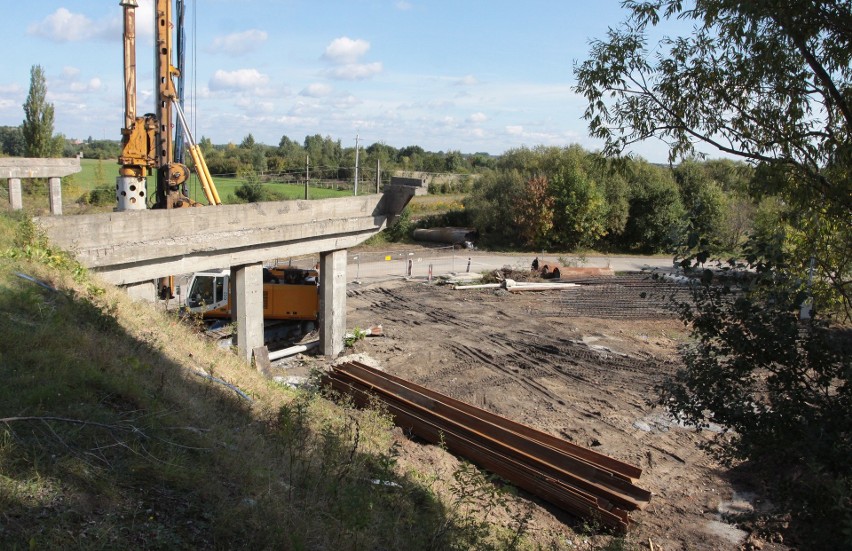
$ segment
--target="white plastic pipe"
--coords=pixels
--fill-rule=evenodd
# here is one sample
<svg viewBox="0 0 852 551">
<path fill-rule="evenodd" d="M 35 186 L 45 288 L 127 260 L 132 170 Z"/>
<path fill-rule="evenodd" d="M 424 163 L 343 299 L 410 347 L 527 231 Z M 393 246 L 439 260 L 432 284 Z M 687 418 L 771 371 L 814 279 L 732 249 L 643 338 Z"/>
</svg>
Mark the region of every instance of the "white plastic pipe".
<svg viewBox="0 0 852 551">
<path fill-rule="evenodd" d="M 491 284 L 486 284 L 464 285 L 455 285 L 453 288 L 456 290 L 481 289 L 499 288 L 503 285 L 496 283 Z"/>
<path fill-rule="evenodd" d="M 556 283 L 552 284 L 517 284 L 506 288 L 512 292 L 537 291 L 564 290 L 576 287 L 580 285 L 569 283 Z"/>
<path fill-rule="evenodd" d="M 276 351 L 269 353 L 269 360 L 274 361 L 282 358 L 300 353 L 316 347 L 319 345 L 319 341 L 314 341 L 302 345 L 298 345 Z"/>
</svg>

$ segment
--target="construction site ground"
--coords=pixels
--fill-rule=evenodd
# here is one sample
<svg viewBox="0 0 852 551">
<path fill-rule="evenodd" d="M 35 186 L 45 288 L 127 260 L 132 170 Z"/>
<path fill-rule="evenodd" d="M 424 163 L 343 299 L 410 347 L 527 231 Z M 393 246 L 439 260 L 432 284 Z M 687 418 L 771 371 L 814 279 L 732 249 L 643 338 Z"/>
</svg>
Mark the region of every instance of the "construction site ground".
<svg viewBox="0 0 852 551">
<path fill-rule="evenodd" d="M 678 348 L 688 341 L 688 331 L 663 305 L 672 293 L 683 295 L 685 288 L 649 280 L 646 275 L 635 274 L 580 281 L 581 287 L 563 291 L 510 293 L 501 289 L 463 291 L 420 281 L 394 280 L 349 287 L 347 326 L 364 328 L 381 323 L 384 335 L 360 340 L 345 353 L 390 373 L 643 468 L 639 485 L 654 493 L 648 508 L 631 513 L 633 523 L 627 539 L 638 548 L 665 550 L 785 549 L 777 534 L 752 534 L 727 521 L 731 514 L 761 510 L 767 504 L 756 482 L 734 474 L 700 446 L 719 434 L 717 426 L 701 432 L 676 424 L 656 402 L 656 386 L 679 367 Z M 593 522 L 579 520 L 521 492 L 509 511 L 491 519 L 512 527 L 527 514 L 526 534 L 542 549 L 597 549 L 609 544 L 611 536 L 596 530 Z M 449 482 L 460 461 L 439 447 L 408 439 L 399 430 L 400 466 Z M 295 375 L 318 361 L 304 358 L 278 364 L 281 375 Z"/>
</svg>

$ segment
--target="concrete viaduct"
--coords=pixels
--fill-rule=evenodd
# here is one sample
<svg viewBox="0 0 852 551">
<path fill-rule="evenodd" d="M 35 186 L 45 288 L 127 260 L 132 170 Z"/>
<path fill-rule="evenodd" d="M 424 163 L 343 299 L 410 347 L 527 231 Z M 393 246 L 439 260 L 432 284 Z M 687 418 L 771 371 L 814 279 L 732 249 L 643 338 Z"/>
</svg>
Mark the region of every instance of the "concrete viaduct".
<svg viewBox="0 0 852 551">
<path fill-rule="evenodd" d="M 155 294 L 154 280 L 161 277 L 218 268 L 230 268 L 237 321 L 237 346 L 243 358 L 250 362 L 254 348 L 263 346 L 262 262 L 275 258 L 320 253 L 320 347 L 323 354 L 335 356 L 342 350 L 346 328 L 346 249 L 361 243 L 393 222 L 414 194 L 414 187 L 389 186 L 383 194 L 309 201 L 286 201 L 165 210 L 142 210 L 71 216 L 47 216 L 34 219 L 53 244 L 70 252 L 85 266 L 113 284 L 125 287 L 134 298 L 154 300 Z"/>
</svg>

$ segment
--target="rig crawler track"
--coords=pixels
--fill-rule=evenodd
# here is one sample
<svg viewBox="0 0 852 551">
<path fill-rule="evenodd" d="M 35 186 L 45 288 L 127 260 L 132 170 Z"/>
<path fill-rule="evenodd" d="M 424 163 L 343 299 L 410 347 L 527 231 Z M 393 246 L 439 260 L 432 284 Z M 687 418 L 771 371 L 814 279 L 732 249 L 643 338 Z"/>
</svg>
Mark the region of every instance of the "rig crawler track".
<svg viewBox="0 0 852 551">
<path fill-rule="evenodd" d="M 399 426 L 428 441 L 443 442 L 450 451 L 472 461 L 502 477 L 511 483 L 569 512 L 584 517 L 591 517 L 619 531 L 626 531 L 630 522 L 629 511 L 644 508 L 650 500 L 650 492 L 635 485 L 641 473 L 641 469 L 446 396 L 356 362 L 349 362 L 335 367 L 327 376 L 327 381 L 336 391 L 352 395 L 358 405 L 366 405 L 374 395 L 385 404 Z"/>
</svg>

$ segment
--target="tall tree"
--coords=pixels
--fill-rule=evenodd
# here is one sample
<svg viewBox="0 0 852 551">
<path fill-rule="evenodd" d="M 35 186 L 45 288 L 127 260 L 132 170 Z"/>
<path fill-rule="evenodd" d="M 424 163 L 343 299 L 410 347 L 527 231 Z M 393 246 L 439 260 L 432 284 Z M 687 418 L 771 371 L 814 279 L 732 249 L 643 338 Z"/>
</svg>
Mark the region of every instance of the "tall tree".
<svg viewBox="0 0 852 551">
<path fill-rule="evenodd" d="M 60 153 L 55 150 L 56 143 L 53 139 L 54 115 L 54 106 L 46 101 L 47 86 L 43 68 L 39 65 L 34 65 L 31 69 L 31 77 L 29 93 L 26 102 L 23 106 L 25 114 L 22 129 L 26 145 L 26 156 L 31 157 L 49 157 Z"/>
<path fill-rule="evenodd" d="M 835 281 L 823 301 L 842 305 L 846 317 L 852 317 L 852 248 L 847 246 L 852 239 L 852 135 L 852 8 L 846 0 L 806 0 L 787 5 L 776 0 L 696 0 L 688 5 L 680 0 L 625 0 L 629 18 L 603 40 L 593 41 L 589 60 L 575 66 L 579 92 L 589 100 L 586 115 L 591 133 L 605 141 L 605 152 L 619 153 L 638 141 L 653 137 L 669 143 L 671 160 L 694 155 L 698 143 L 709 144 L 761 167 L 772 177 L 757 179 L 759 192 L 779 193 L 789 206 L 790 223 L 803 232 L 800 239 L 788 241 L 786 268 L 805 279 L 815 264 L 816 279 Z M 667 37 L 654 44 L 649 38 L 650 28 L 677 18 L 695 23 L 688 36 Z M 841 228 L 826 236 L 826 228 Z"/>
<path fill-rule="evenodd" d="M 607 152 L 619 152 L 636 142 L 653 136 L 669 143 L 672 159 L 692 155 L 699 141 L 748 160 L 783 166 L 797 175 L 792 191 L 804 191 L 814 197 L 824 197 L 850 213 L 852 184 L 848 179 L 832 177 L 825 169 L 838 162 L 849 162 L 852 101 L 848 91 L 852 85 L 852 11 L 847 0 L 803 1 L 789 5 L 773 0 L 696 0 L 692 9 L 684 8 L 682 0 L 624 1 L 630 15 L 625 25 L 610 31 L 606 40 L 593 41 L 590 59 L 575 67 L 579 90 L 590 102 L 585 114 L 592 134 L 604 140 Z M 648 27 L 673 18 L 694 20 L 695 26 L 690 36 L 665 38 L 654 49 L 648 47 Z"/>
<path fill-rule="evenodd" d="M 252 149 L 256 144 L 255 137 L 250 133 L 244 137 L 239 147 L 243 149 Z"/>
<path fill-rule="evenodd" d="M 500 171 L 488 172 L 474 183 L 471 194 L 465 198 L 463 203 L 465 211 L 469 213 L 473 226 L 487 239 L 493 242 L 512 243 L 517 242 L 519 236 L 517 227 L 514 221 L 514 217 L 518 200 L 524 193 L 526 181 L 525 177 L 517 170 Z"/>
<path fill-rule="evenodd" d="M 848 0 L 802 0 L 794 3 L 775 0 L 625 0 L 629 18 L 603 40 L 593 41 L 589 60 L 575 67 L 579 91 L 589 100 L 586 114 L 592 134 L 604 140 L 606 152 L 619 153 L 635 142 L 655 136 L 669 144 L 671 160 L 692 156 L 700 142 L 754 163 L 759 169 L 750 191 L 781 195 L 783 232 L 758 230 L 747 248 L 746 265 L 736 286 L 713 285 L 714 273 L 706 271 L 692 303 L 680 305 L 682 318 L 692 326 L 695 343 L 685 354 L 685 366 L 664 388 L 660 403 L 695 425 L 715 422 L 736 431 L 722 440 L 722 450 L 737 459 L 752 459 L 796 519 L 803 549 L 852 548 L 852 366 L 848 334 L 828 329 L 818 314 L 832 305 L 849 319 L 852 272 L 852 91 L 852 7 Z M 675 18 L 693 23 L 689 36 L 666 37 L 654 45 L 648 29 Z M 817 315 L 801 321 L 800 308 L 811 293 Z M 707 259 L 703 251 L 694 258 Z"/>
</svg>

